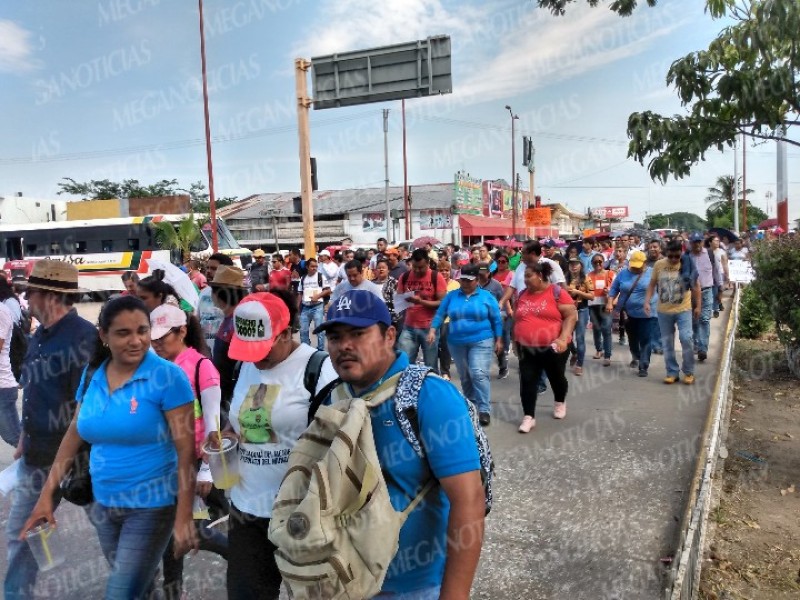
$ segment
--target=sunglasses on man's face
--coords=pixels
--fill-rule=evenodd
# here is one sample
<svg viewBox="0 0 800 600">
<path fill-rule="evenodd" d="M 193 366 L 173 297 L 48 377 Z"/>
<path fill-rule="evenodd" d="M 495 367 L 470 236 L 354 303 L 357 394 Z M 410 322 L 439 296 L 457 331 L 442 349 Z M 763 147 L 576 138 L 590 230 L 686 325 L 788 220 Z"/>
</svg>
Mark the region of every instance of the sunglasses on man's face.
<svg viewBox="0 0 800 600">
<path fill-rule="evenodd" d="M 592 264 L 596 266 L 598 265 L 602 265 L 603 264 L 602 261 L 593 261 Z"/>
<path fill-rule="evenodd" d="M 667 258 L 675 260 L 676 259 L 680 259 L 681 255 L 680 253 L 667 253 Z"/>
</svg>

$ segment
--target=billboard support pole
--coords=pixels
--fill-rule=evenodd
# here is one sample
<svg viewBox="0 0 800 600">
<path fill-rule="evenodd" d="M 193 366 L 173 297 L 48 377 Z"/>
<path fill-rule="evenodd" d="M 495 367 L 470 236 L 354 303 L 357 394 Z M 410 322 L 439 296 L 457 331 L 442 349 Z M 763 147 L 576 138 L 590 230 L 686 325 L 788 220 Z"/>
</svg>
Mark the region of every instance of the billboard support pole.
<svg viewBox="0 0 800 600">
<path fill-rule="evenodd" d="M 405 100 L 401 99 L 402 123 L 402 128 L 403 132 L 402 137 L 403 159 L 404 199 L 405 227 L 405 239 L 411 239 L 411 219 L 408 186 L 407 152 L 405 108 Z"/>
<path fill-rule="evenodd" d="M 299 151 L 301 186 L 301 196 L 302 216 L 304 232 L 304 250 L 306 258 L 316 257 L 313 205 L 312 200 L 312 186 L 310 144 L 309 109 L 312 102 L 307 95 L 307 71 L 312 63 L 301 58 L 296 58 L 295 63 Z"/>
<path fill-rule="evenodd" d="M 389 182 L 388 159 L 388 121 L 389 109 L 383 109 L 383 121 L 384 143 L 384 156 L 385 178 L 385 209 L 386 213 L 385 217 L 386 229 L 386 234 L 387 240 L 394 242 L 393 235 L 393 230 L 390 235 L 389 226 L 391 220 L 389 194 Z"/>
<path fill-rule="evenodd" d="M 201 64 L 203 93 L 204 115 L 207 164 L 209 184 L 209 204 L 211 227 L 211 233 L 212 251 L 216 253 L 218 250 L 218 230 L 216 216 L 216 204 L 213 174 L 213 168 L 211 138 L 209 114 L 207 78 L 205 48 L 204 25 L 203 4 L 202 0 L 198 0 L 199 12 L 199 21 L 201 48 Z"/>
</svg>

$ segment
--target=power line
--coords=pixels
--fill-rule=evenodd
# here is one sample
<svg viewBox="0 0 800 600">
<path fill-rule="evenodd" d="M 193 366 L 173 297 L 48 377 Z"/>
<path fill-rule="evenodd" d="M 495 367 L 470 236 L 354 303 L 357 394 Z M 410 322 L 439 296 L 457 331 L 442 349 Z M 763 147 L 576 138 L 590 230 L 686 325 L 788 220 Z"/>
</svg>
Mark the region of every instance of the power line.
<svg viewBox="0 0 800 600">
<path fill-rule="evenodd" d="M 60 162 L 78 160 L 83 160 L 157 151 L 167 151 L 197 146 L 205 144 L 205 140 L 201 138 L 193 138 L 163 143 L 76 152 L 41 158 L 26 156 L 0 158 L 0 165 Z M 238 135 L 219 136 L 213 137 L 212 141 L 216 144 L 271 136 L 296 131 L 296 124 L 261 129 Z M 324 127 L 373 116 L 380 114 L 377 110 L 373 110 L 347 116 L 318 121 L 313 124 L 317 127 Z"/>
</svg>

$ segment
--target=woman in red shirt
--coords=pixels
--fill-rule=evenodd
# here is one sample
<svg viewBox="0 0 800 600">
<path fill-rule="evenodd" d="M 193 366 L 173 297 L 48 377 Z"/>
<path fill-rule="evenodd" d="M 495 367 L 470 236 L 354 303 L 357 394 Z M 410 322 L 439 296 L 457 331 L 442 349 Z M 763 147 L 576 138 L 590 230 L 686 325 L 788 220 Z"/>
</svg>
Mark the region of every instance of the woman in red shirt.
<svg viewBox="0 0 800 600">
<path fill-rule="evenodd" d="M 573 300 L 560 286 L 548 283 L 553 267 L 547 263 L 535 263 L 526 267 L 524 280 L 526 288 L 520 295 L 513 315 L 514 321 L 513 335 L 515 352 L 519 358 L 520 376 L 520 394 L 525 416 L 518 430 L 522 433 L 528 433 L 535 425 L 535 410 L 538 392 L 538 385 L 542 372 L 546 374 L 555 395 L 554 417 L 561 420 L 566 414 L 565 403 L 568 387 L 565 371 L 569 353 L 568 348 L 577 319 L 577 313 Z"/>
</svg>

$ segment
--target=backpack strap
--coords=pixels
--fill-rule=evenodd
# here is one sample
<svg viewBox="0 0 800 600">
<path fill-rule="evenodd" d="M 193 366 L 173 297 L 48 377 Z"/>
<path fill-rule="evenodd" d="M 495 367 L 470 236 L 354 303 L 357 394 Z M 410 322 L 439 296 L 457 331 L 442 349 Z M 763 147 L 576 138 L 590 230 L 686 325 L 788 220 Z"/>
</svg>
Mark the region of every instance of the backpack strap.
<svg viewBox="0 0 800 600">
<path fill-rule="evenodd" d="M 430 367 L 418 365 L 409 365 L 402 373 L 395 392 L 395 406 L 396 418 L 404 436 L 420 458 L 424 458 L 425 454 L 420 441 L 420 430 L 418 416 L 418 404 L 419 394 L 423 385 L 425 378 L 431 371 Z"/>
<path fill-rule="evenodd" d="M 316 350 L 309 359 L 306 366 L 304 376 L 304 386 L 312 398 L 316 395 L 316 389 L 324 362 L 329 356 L 327 352 Z"/>
<path fill-rule="evenodd" d="M 199 380 L 200 378 L 200 369 L 201 365 L 204 360 L 209 360 L 205 357 L 203 357 L 196 363 L 194 379 L 194 382 L 196 397 L 198 401 L 197 405 L 199 406 L 200 416 L 202 416 L 202 403 L 200 400 L 201 393 Z"/>
</svg>

